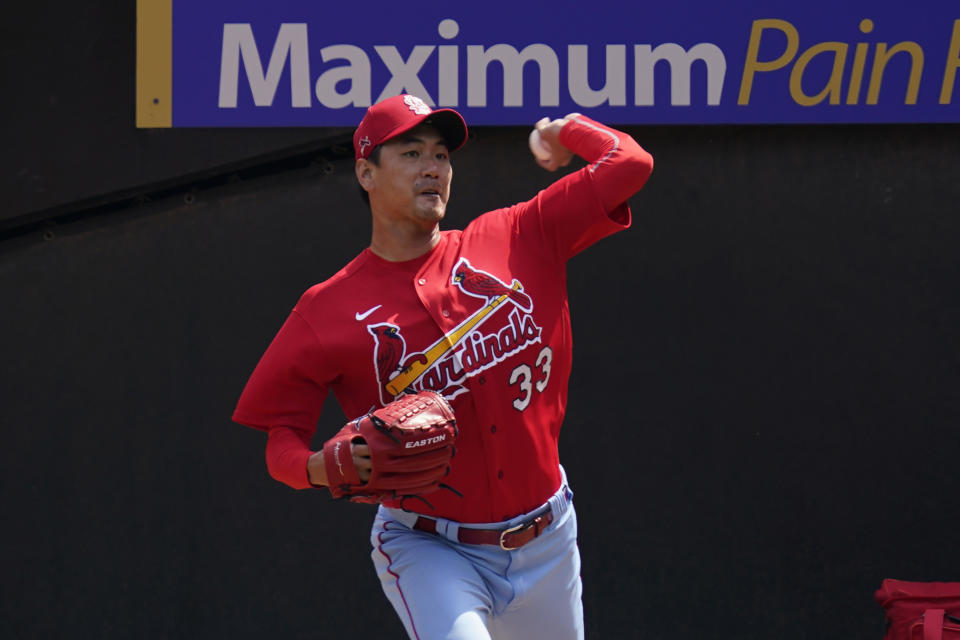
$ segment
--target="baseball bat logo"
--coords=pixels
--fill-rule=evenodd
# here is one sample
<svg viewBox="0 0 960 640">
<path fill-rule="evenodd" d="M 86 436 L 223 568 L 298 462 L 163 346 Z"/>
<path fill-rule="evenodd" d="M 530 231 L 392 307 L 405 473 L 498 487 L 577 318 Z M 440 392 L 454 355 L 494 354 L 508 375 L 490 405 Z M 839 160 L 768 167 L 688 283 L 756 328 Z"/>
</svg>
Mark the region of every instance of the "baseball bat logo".
<svg viewBox="0 0 960 640">
<path fill-rule="evenodd" d="M 495 339 L 506 330 L 510 335 L 503 340 L 515 351 L 531 342 L 539 341 L 540 329 L 532 321 L 533 301 L 516 278 L 509 286 L 491 274 L 476 268 L 465 258 L 461 258 L 452 270 L 450 282 L 467 295 L 485 300 L 486 304 L 478 309 L 452 330 L 437 340 L 423 351 L 407 356 L 406 344 L 398 326 L 386 322 L 366 327 L 375 340 L 374 363 L 380 385 L 381 401 L 384 405 L 416 383 L 448 356 L 465 346 L 475 346 L 477 330 L 497 311 L 506 305 L 514 308 L 510 315 L 510 323 L 496 335 Z M 474 373 L 501 360 L 509 354 L 497 352 L 491 354 L 489 361 L 478 365 Z M 467 340 L 471 335 L 475 335 L 474 340 Z M 445 378 L 452 378 L 448 373 Z"/>
</svg>

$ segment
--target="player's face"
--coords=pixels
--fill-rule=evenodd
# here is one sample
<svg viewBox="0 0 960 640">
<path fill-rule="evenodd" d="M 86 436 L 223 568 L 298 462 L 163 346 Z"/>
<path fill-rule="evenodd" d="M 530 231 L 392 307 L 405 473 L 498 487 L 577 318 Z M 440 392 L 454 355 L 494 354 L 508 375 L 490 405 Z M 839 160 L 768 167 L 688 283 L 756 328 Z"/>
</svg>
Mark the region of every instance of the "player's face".
<svg viewBox="0 0 960 640">
<path fill-rule="evenodd" d="M 382 145 L 379 166 L 372 167 L 372 188 L 368 189 L 374 214 L 397 220 L 411 221 L 426 226 L 436 225 L 443 217 L 450 193 L 452 170 L 448 151 L 444 140 L 437 129 L 430 125 L 422 125 Z"/>
</svg>

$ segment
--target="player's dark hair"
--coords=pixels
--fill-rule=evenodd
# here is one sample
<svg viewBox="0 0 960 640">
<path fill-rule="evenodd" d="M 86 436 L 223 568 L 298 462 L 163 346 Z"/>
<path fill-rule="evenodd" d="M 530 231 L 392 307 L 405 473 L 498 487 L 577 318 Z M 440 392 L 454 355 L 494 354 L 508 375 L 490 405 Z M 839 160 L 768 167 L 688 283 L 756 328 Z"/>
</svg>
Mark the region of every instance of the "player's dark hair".
<svg viewBox="0 0 960 640">
<path fill-rule="evenodd" d="M 376 166 L 379 166 L 380 157 L 380 153 L 382 146 L 379 145 L 371 151 L 370 156 L 366 159 Z M 361 197 L 365 204 L 369 207 L 370 204 L 369 195 L 365 189 L 358 182 L 357 184 Z"/>
</svg>

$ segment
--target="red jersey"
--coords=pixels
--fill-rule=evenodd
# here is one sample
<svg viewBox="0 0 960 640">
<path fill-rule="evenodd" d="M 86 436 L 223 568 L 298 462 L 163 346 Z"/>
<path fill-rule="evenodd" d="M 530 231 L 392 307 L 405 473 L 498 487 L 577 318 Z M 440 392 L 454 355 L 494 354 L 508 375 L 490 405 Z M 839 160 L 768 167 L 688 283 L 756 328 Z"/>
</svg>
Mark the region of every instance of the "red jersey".
<svg viewBox="0 0 960 640">
<path fill-rule="evenodd" d="M 306 291 L 260 361 L 243 391 L 233 418 L 240 423 L 268 431 L 267 462 L 271 476 L 296 488 L 310 487 L 306 469 L 312 440 L 327 392 L 332 390 L 346 415 L 352 419 L 388 402 L 406 388 L 438 390 L 452 403 L 460 432 L 450 475 L 444 481 L 464 496 L 442 489 L 426 495 L 434 510 L 419 501 L 406 501 L 406 508 L 462 522 L 489 522 L 505 520 L 540 506 L 560 485 L 558 439 L 565 412 L 572 343 L 566 284 L 566 260 L 598 240 L 630 225 L 630 211 L 625 200 L 644 185 L 652 169 L 652 158 L 629 137 L 581 116 L 565 124 L 560 137 L 563 145 L 588 161 L 588 166 L 557 181 L 527 202 L 482 214 L 461 231 L 443 231 L 439 244 L 423 256 L 407 262 L 387 262 L 367 249 L 334 276 Z"/>
</svg>

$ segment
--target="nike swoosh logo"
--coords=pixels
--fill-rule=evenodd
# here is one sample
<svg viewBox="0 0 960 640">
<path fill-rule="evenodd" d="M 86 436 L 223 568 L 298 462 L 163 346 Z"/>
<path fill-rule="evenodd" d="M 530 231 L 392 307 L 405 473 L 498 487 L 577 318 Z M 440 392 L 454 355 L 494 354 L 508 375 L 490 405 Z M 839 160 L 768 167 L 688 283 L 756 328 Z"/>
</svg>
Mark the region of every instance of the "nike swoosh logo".
<svg viewBox="0 0 960 640">
<path fill-rule="evenodd" d="M 367 318 L 371 314 L 383 305 L 377 305 L 362 313 L 356 312 L 355 317 L 357 321 L 361 321 Z"/>
</svg>

